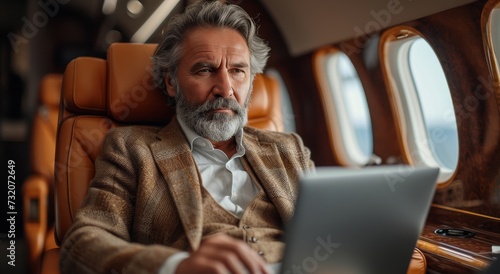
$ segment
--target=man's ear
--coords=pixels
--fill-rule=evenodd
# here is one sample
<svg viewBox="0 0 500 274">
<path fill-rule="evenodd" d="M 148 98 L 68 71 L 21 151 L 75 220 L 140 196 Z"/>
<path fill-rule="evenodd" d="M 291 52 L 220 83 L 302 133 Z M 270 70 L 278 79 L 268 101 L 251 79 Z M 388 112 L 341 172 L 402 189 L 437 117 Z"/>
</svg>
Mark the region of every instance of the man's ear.
<svg viewBox="0 0 500 274">
<path fill-rule="evenodd" d="M 172 79 L 169 73 L 165 73 L 164 78 L 165 83 L 167 92 L 169 96 L 174 97 L 175 97 L 176 93 L 176 89 L 174 85 L 172 83 Z"/>
</svg>

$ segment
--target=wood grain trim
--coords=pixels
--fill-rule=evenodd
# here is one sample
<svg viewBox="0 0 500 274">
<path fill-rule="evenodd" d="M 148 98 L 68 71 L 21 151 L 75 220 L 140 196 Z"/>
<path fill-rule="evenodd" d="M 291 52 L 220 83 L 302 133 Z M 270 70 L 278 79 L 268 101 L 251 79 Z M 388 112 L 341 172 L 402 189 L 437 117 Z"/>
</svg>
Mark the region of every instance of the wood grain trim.
<svg viewBox="0 0 500 274">
<path fill-rule="evenodd" d="M 489 261 L 473 257 L 459 250 L 455 250 L 452 248 L 422 240 L 421 239 L 417 241 L 416 247 L 425 253 L 430 253 L 459 263 L 465 265 L 478 269 L 484 269 L 488 267 L 491 262 Z"/>
<path fill-rule="evenodd" d="M 447 210 L 455 212 L 467 214 L 475 216 L 489 219 L 497 221 L 500 221 L 500 218 L 499 218 L 492 216 L 476 213 L 469 211 L 463 210 L 456 208 L 433 203 L 432 206 L 438 208 Z"/>
</svg>

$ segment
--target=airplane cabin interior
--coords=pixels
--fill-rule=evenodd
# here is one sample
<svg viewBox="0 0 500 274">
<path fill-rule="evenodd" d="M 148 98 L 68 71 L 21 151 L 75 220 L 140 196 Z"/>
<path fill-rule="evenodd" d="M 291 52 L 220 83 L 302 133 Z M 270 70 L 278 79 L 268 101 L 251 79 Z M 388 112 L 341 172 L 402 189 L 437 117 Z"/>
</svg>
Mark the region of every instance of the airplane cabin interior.
<svg viewBox="0 0 500 274">
<path fill-rule="evenodd" d="M 417 273 L 484 273 L 500 259 L 500 0 L 354 0 L 350 1 L 252 0 L 219 0 L 240 6 L 259 24 L 258 33 L 271 49 L 266 68 L 255 80 L 248 122 L 253 127 L 298 134 L 309 149 L 316 167 L 343 167 L 361 169 L 374 166 L 397 165 L 438 168 L 439 172 L 428 216 L 415 246 L 423 259 Z M 101 148 L 103 139 L 110 128 L 133 124 L 162 126 L 173 116 L 173 110 L 166 108 L 151 79 L 150 57 L 158 44 L 170 19 L 197 0 L 3 0 L 0 4 L 0 153 L 5 172 L 0 210 L 0 272 L 20 274 L 59 273 L 59 249 L 93 177 L 94 162 Z M 404 183 L 404 174 L 393 180 Z"/>
</svg>

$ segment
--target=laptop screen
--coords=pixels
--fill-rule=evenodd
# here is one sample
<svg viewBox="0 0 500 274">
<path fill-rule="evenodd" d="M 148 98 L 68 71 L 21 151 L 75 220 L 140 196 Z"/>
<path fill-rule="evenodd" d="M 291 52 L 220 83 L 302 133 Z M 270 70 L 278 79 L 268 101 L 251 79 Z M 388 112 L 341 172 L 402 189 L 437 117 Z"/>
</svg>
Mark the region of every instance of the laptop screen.
<svg viewBox="0 0 500 274">
<path fill-rule="evenodd" d="M 280 273 L 406 273 L 416 242 L 423 228 L 431 203 L 439 170 L 435 168 L 415 168 L 407 166 L 378 166 L 359 169 L 328 167 L 318 168 L 316 172 L 303 177 L 293 220 L 285 230 L 286 249 Z"/>
</svg>

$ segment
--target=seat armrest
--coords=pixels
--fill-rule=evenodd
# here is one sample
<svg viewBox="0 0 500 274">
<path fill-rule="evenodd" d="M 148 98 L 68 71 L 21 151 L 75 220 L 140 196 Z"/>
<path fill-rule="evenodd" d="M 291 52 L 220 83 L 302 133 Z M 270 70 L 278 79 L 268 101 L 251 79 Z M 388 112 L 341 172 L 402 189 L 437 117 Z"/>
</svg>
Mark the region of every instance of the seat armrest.
<svg viewBox="0 0 500 274">
<path fill-rule="evenodd" d="M 48 221 L 48 206 L 49 184 L 46 178 L 40 175 L 30 175 L 24 183 L 22 188 L 23 204 L 23 216 L 24 230 L 27 247 L 29 265 L 32 273 L 37 273 L 40 265 L 40 257 L 44 249 L 47 231 Z"/>
<path fill-rule="evenodd" d="M 60 254 L 60 248 L 55 248 L 45 252 L 42 258 L 42 261 L 40 274 L 60 274 L 59 264 Z"/>
<path fill-rule="evenodd" d="M 426 259 L 423 253 L 417 248 L 415 248 L 413 253 L 407 273 L 408 274 L 425 274 L 427 270 L 427 266 Z"/>
</svg>

